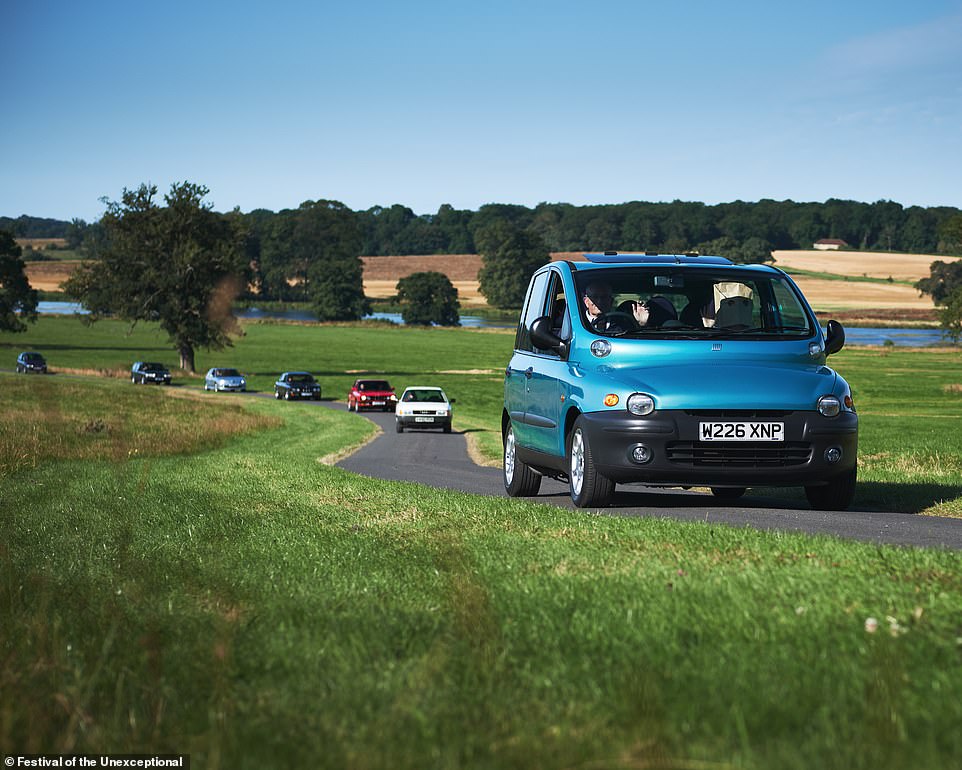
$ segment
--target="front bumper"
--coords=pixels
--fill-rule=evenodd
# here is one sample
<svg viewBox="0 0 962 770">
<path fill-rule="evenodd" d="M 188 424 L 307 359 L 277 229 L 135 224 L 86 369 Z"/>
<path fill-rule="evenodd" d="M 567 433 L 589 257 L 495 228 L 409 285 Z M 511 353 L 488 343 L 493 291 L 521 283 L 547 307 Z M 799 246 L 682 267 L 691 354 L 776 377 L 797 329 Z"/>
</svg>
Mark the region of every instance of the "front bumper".
<svg viewBox="0 0 962 770">
<path fill-rule="evenodd" d="M 856 465 L 858 421 L 856 413 L 845 412 L 834 418 L 826 418 L 816 412 L 790 412 L 700 411 L 668 410 L 641 418 L 627 413 L 595 412 L 582 415 L 593 458 L 599 472 L 614 481 L 693 486 L 803 486 L 823 484 L 849 472 Z M 759 421 L 784 423 L 785 441 L 776 442 L 698 441 L 699 423 L 706 421 Z M 640 464 L 632 461 L 631 452 L 639 443 L 651 450 L 651 460 Z M 830 463 L 825 452 L 833 448 L 840 450 L 841 458 Z"/>
<path fill-rule="evenodd" d="M 396 419 L 404 428 L 422 428 L 443 427 L 451 425 L 451 417 L 443 415 L 397 415 Z"/>
<path fill-rule="evenodd" d="M 291 389 L 287 391 L 282 391 L 286 394 L 289 394 L 290 399 L 318 399 L 322 396 L 319 390 L 295 390 Z"/>
</svg>

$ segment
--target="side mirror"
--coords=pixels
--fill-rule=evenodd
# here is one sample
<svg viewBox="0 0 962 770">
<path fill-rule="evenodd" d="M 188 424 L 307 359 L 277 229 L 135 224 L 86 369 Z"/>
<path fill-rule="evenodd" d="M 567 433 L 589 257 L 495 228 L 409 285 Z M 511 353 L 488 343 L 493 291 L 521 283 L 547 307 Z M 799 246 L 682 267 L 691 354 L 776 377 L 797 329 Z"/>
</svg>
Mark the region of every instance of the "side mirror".
<svg viewBox="0 0 962 770">
<path fill-rule="evenodd" d="M 844 345 L 845 339 L 844 327 L 838 322 L 834 320 L 830 320 L 827 325 L 827 332 L 825 346 L 826 355 L 830 355 L 839 352 Z"/>
<path fill-rule="evenodd" d="M 555 351 L 563 358 L 567 356 L 567 343 L 551 331 L 551 319 L 547 316 L 542 316 L 533 321 L 530 327 L 531 342 L 538 348 L 545 350 L 551 350 Z"/>
</svg>

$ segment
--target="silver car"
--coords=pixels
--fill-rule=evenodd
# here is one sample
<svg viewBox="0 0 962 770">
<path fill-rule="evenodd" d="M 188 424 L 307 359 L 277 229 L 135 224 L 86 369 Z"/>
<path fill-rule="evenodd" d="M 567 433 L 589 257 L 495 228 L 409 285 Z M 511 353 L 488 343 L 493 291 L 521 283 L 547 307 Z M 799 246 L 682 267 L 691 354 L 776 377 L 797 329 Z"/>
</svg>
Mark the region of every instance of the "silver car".
<svg viewBox="0 0 962 770">
<path fill-rule="evenodd" d="M 204 386 L 205 390 L 222 391 L 232 391 L 239 392 L 246 391 L 246 379 L 238 370 L 231 368 L 212 368 L 206 373 Z"/>
</svg>

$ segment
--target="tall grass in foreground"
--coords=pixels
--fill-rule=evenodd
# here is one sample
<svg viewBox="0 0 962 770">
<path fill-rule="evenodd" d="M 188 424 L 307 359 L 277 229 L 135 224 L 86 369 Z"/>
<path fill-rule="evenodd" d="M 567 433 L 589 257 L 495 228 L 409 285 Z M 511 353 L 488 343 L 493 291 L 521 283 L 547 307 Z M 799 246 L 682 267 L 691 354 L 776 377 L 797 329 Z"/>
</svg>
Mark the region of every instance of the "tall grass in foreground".
<svg viewBox="0 0 962 770">
<path fill-rule="evenodd" d="M 363 418 L 304 405 L 251 401 L 242 408 L 256 419 L 285 419 L 284 427 L 236 436 L 225 446 L 190 455 L 112 460 L 46 460 L 6 477 L 0 493 L 0 751 L 189 751 L 195 767 L 477 768 L 948 768 L 962 764 L 962 557 L 955 553 L 886 547 L 721 527 L 587 515 L 546 506 L 364 479 L 318 463 L 316 459 L 363 438 L 371 428 Z M 106 382 L 118 403 L 144 391 Z"/>
</svg>

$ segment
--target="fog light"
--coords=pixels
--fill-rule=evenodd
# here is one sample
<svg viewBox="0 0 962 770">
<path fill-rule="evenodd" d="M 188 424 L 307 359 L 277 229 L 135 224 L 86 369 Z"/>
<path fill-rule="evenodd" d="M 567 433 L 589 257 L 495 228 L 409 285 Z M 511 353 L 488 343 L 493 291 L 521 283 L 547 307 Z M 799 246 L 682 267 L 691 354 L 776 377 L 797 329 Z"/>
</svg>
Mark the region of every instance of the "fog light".
<svg viewBox="0 0 962 770">
<path fill-rule="evenodd" d="M 642 444 L 637 444 L 630 449 L 630 456 L 633 462 L 640 464 L 648 463 L 652 457 L 652 451 L 646 446 Z"/>
<path fill-rule="evenodd" d="M 824 456 L 826 463 L 833 464 L 839 462 L 842 457 L 842 451 L 840 447 L 830 447 L 825 451 Z"/>
</svg>

